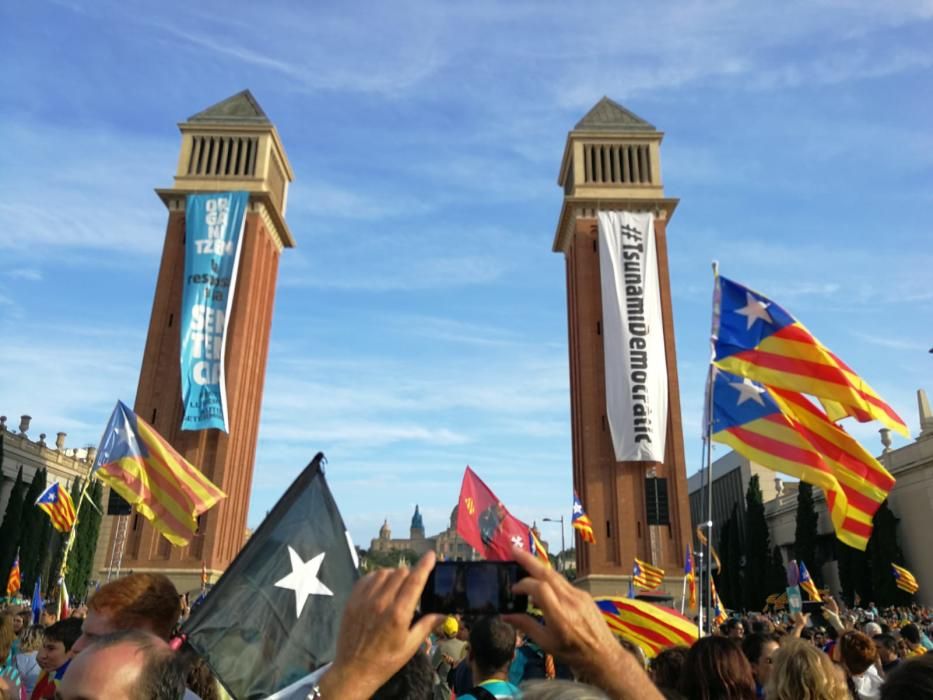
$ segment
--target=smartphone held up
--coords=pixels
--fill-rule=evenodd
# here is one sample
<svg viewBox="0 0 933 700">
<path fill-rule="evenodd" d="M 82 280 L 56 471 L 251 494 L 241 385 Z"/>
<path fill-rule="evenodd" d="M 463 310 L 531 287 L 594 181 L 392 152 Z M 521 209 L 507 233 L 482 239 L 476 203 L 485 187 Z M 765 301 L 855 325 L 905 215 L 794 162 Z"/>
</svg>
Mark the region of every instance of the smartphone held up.
<svg viewBox="0 0 933 700">
<path fill-rule="evenodd" d="M 524 613 L 528 607 L 528 596 L 513 594 L 512 586 L 528 574 L 520 565 L 512 561 L 479 561 L 475 562 L 455 561 L 437 562 L 429 577 L 422 594 L 420 610 L 421 614 L 436 613 L 474 615 Z"/>
</svg>

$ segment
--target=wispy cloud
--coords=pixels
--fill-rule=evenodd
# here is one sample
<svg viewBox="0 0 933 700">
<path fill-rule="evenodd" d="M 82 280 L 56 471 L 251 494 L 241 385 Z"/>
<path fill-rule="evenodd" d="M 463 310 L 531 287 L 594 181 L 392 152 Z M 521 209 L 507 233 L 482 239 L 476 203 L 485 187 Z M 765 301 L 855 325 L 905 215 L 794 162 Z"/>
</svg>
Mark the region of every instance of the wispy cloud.
<svg viewBox="0 0 933 700">
<path fill-rule="evenodd" d="M 882 335 L 860 332 L 853 332 L 852 335 L 862 341 L 885 348 L 915 352 L 924 352 L 928 350 L 933 341 L 926 343 L 891 335 Z"/>
<path fill-rule="evenodd" d="M 18 268 L 7 271 L 5 275 L 13 279 L 28 281 L 40 281 L 43 277 L 40 270 L 33 268 Z"/>
</svg>

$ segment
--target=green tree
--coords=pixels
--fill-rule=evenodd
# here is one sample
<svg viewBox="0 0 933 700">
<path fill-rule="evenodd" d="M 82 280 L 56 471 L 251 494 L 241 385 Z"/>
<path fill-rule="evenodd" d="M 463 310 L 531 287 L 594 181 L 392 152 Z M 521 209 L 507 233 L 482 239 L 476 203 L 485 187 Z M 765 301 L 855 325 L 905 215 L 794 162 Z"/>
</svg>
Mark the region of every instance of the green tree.
<svg viewBox="0 0 933 700">
<path fill-rule="evenodd" d="M 870 570 L 870 579 L 873 591 L 872 600 L 878 605 L 909 605 L 912 600 L 912 596 L 898 588 L 892 573 L 891 562 L 902 564 L 905 560 L 897 539 L 897 525 L 899 521 L 888 506 L 886 499 L 879 508 L 874 517 L 873 528 L 866 552 Z"/>
<path fill-rule="evenodd" d="M 403 559 L 410 565 L 419 560 L 419 555 L 414 551 L 410 549 L 393 550 L 385 551 L 370 550 L 364 553 L 362 569 L 368 572 L 383 568 L 396 568 Z"/>
<path fill-rule="evenodd" d="M 77 530 L 74 545 L 69 555 L 66 577 L 66 584 L 70 594 L 80 599 L 85 597 L 92 571 L 94 555 L 98 539 L 101 522 L 101 499 L 103 488 L 101 482 L 95 479 L 88 490 L 87 496 L 89 500 L 80 509 L 80 517 L 76 526 Z"/>
<path fill-rule="evenodd" d="M 781 553 L 780 548 L 775 546 L 772 550 L 768 568 L 767 587 L 768 591 L 768 595 L 777 594 L 784 592 L 786 585 L 786 572 Z"/>
<path fill-rule="evenodd" d="M 716 579 L 717 583 L 717 590 L 724 605 L 729 608 L 741 608 L 743 604 L 742 588 L 743 584 L 741 559 L 742 551 L 738 513 L 738 504 L 735 504 L 729 518 L 723 526 L 720 536 L 719 552 L 722 567 Z"/>
<path fill-rule="evenodd" d="M 769 566 L 771 558 L 771 546 L 758 475 L 753 475 L 749 482 L 746 495 L 745 535 L 744 598 L 743 604 L 747 610 L 760 610 L 769 594 L 774 592 L 769 589 Z"/>
<path fill-rule="evenodd" d="M 798 562 L 803 560 L 812 576 L 816 576 L 820 569 L 820 564 L 817 560 L 818 518 L 814 503 L 812 485 L 802 481 L 799 485 L 796 515 L 794 554 Z"/>
<path fill-rule="evenodd" d="M 866 603 L 875 599 L 871 576 L 866 575 L 870 568 L 867 553 L 849 546 L 841 542 L 837 542 L 837 559 L 841 586 L 844 600 L 848 603 L 854 605 L 857 596 Z"/>
<path fill-rule="evenodd" d="M 20 538 L 22 519 L 23 503 L 26 487 L 23 481 L 23 469 L 21 464 L 15 481 L 11 490 L 2 524 L 0 524 L 0 574 L 5 584 L 7 575 L 13 563 Z"/>
<path fill-rule="evenodd" d="M 43 526 L 51 520 L 45 512 L 35 505 L 36 501 L 46 488 L 46 470 L 42 468 L 36 472 L 29 487 L 26 492 L 23 502 L 22 527 L 20 541 L 20 557 L 22 577 L 22 591 L 31 593 L 38 571 L 38 566 L 42 550 L 46 548 L 46 543 L 43 539 Z"/>
</svg>

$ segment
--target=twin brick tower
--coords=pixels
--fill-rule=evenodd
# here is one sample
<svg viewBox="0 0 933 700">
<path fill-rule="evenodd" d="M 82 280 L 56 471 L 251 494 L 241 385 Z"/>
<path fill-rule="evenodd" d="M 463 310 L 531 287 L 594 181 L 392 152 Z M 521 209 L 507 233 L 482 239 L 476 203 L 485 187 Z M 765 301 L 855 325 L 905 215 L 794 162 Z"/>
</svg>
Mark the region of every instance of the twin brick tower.
<svg viewBox="0 0 933 700">
<path fill-rule="evenodd" d="M 116 565 L 123 571 L 161 571 L 172 578 L 181 591 L 198 587 L 203 565 L 212 581 L 226 568 L 244 543 L 279 257 L 294 241 L 285 221 L 287 189 L 294 176 L 275 127 L 247 90 L 208 108 L 179 125 L 183 139 L 173 188 L 156 190 L 168 210 L 168 222 L 134 409 L 228 495 L 200 519 L 198 532 L 188 547 L 174 547 L 136 514 L 108 519 L 109 540 L 103 576 Z M 570 131 L 558 178 L 565 195 L 553 247 L 566 258 L 574 485 L 592 520 L 598 543 L 577 546 L 578 584 L 595 594 L 623 592 L 635 556 L 665 568 L 678 583 L 690 531 L 665 232 L 678 200 L 665 198 L 660 175 L 660 131 L 605 97 Z M 599 266 L 595 216 L 598 210 L 653 211 L 655 216 L 670 407 L 664 463 L 616 462 L 606 419 Z M 184 265 L 185 206 L 188 193 L 246 190 L 250 195 L 226 348 L 229 435 L 217 430 L 181 431 L 180 324 Z"/>
</svg>

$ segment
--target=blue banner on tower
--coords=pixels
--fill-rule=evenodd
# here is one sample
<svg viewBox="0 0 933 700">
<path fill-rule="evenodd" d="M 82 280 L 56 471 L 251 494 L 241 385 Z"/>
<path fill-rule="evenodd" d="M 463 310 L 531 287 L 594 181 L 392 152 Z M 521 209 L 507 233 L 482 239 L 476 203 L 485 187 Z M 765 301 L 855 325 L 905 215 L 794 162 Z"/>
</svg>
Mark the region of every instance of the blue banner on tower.
<svg viewBox="0 0 933 700">
<path fill-rule="evenodd" d="M 182 397 L 184 405 L 183 430 L 219 429 L 228 432 L 224 366 L 226 331 L 234 294 L 241 240 L 249 197 L 249 192 L 229 192 L 187 196 L 185 267 L 181 325 L 181 361 Z"/>
</svg>

